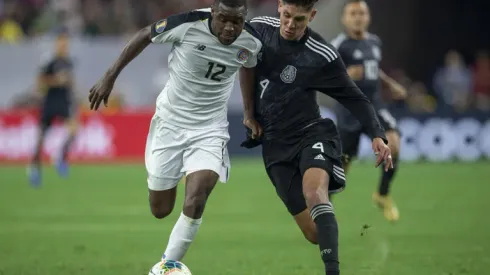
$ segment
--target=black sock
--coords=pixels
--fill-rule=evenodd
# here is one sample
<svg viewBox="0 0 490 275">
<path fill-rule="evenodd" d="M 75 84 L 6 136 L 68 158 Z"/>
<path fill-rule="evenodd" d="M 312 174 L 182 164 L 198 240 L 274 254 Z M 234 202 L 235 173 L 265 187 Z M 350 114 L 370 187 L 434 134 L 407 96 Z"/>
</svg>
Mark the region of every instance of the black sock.
<svg viewBox="0 0 490 275">
<path fill-rule="evenodd" d="M 73 141 L 74 141 L 75 135 L 70 135 L 68 139 L 65 142 L 63 146 L 62 156 L 63 160 L 66 160 L 69 152 L 70 147 Z"/>
<path fill-rule="evenodd" d="M 311 209 L 310 214 L 317 227 L 317 240 L 319 244 L 321 257 L 325 265 L 325 270 L 327 275 L 340 275 L 338 253 L 338 228 L 336 219 L 333 210 L 332 204 L 330 202 L 326 204 L 318 204 Z"/>
<path fill-rule="evenodd" d="M 382 167 L 382 174 L 381 181 L 379 185 L 378 191 L 381 196 L 385 196 L 389 194 L 389 191 L 391 183 L 393 179 L 398 166 L 398 162 L 397 158 L 393 158 L 393 169 L 389 169 L 388 172 L 384 171 L 384 167 Z"/>
</svg>

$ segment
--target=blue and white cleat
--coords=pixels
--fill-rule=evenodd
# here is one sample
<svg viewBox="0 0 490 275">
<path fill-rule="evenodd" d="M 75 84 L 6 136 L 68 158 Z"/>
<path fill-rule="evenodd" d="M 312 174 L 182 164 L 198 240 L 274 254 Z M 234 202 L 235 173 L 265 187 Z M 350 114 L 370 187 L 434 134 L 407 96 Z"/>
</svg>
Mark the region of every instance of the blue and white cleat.
<svg viewBox="0 0 490 275">
<path fill-rule="evenodd" d="M 69 166 L 67 161 L 62 158 L 58 158 L 55 163 L 56 169 L 59 175 L 60 176 L 64 178 L 68 177 L 69 171 Z"/>
<path fill-rule="evenodd" d="M 32 185 L 30 186 L 37 188 L 41 186 L 41 170 L 39 166 L 38 166 L 33 165 L 28 167 L 27 172 L 30 184 Z"/>
</svg>

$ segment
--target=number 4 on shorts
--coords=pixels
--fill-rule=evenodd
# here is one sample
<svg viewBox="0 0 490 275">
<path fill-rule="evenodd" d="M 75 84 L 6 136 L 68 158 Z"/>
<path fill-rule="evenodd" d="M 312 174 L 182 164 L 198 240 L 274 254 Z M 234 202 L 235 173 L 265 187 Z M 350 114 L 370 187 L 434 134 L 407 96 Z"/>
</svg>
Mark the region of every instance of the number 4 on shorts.
<svg viewBox="0 0 490 275">
<path fill-rule="evenodd" d="M 322 142 L 318 142 L 316 143 L 311 147 L 314 149 L 318 149 L 323 153 L 324 153 L 324 149 L 323 144 Z"/>
</svg>

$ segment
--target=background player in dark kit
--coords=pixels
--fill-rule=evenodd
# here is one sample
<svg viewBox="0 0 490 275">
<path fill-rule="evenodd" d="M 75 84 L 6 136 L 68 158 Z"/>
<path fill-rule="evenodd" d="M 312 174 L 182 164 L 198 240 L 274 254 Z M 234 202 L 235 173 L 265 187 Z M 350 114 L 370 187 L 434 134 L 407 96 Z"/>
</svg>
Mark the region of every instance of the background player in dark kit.
<svg viewBox="0 0 490 275">
<path fill-rule="evenodd" d="M 400 143 L 400 136 L 396 121 L 387 109 L 383 108 L 380 99 L 380 83 L 385 84 L 391 92 L 393 99 L 400 100 L 406 98 L 406 92 L 403 87 L 378 68 L 382 57 L 381 40 L 377 36 L 366 32 L 370 22 L 369 8 L 364 0 L 349 0 L 344 7 L 342 21 L 346 31 L 337 36 L 332 43 L 337 49 L 346 65 L 348 73 L 360 89 L 374 104 L 381 123 L 385 129 L 388 141 L 393 157 L 394 169 L 383 171 L 378 191 L 373 193 L 373 199 L 383 211 L 385 217 L 390 221 L 395 221 L 399 219 L 399 212 L 389 193 L 389 188 L 397 168 Z M 366 131 L 349 111 L 339 105 L 338 124 L 344 155 L 344 168 L 347 172 L 351 161 L 357 156 L 361 134 Z"/>
<path fill-rule="evenodd" d="M 69 132 L 68 137 L 64 143 L 61 154 L 55 158 L 57 172 L 65 178 L 68 174 L 68 168 L 67 157 L 71 144 L 75 137 L 77 128 L 76 118 L 73 113 L 73 108 L 75 104 L 74 89 L 73 63 L 69 55 L 69 38 L 68 34 L 63 32 L 57 36 L 55 46 L 55 56 L 45 65 L 41 69 L 38 79 L 38 91 L 42 94 L 43 98 L 41 108 L 40 130 L 31 165 L 29 168 L 29 178 L 32 185 L 37 186 L 41 184 L 41 160 L 42 148 L 46 134 L 52 123 L 57 118 L 62 119 Z"/>
<path fill-rule="evenodd" d="M 373 149 L 378 155 L 376 167 L 384 161 L 386 171 L 391 165 L 391 154 L 385 139 L 384 130 L 380 124 L 373 107 L 367 98 L 351 80 L 337 51 L 307 26 L 316 14 L 314 7 L 316 0 L 281 0 L 278 9 L 281 18 L 265 17 L 258 17 L 251 20 L 252 25 L 260 35 L 263 45 L 256 69 L 240 69 L 240 80 L 245 110 L 244 124 L 251 129 L 250 135 L 242 145 L 249 148 L 262 144 L 263 157 L 267 172 L 280 197 L 308 240 L 315 244 L 319 244 L 321 257 L 325 265 L 326 274 L 335 275 L 339 274 L 338 248 L 338 230 L 333 208 L 328 197 L 329 192 L 340 192 L 345 186 L 345 177 L 342 166 L 340 139 L 333 121 L 321 118 L 316 100 L 316 90 L 333 97 L 353 112 L 366 128 L 373 141 Z"/>
</svg>

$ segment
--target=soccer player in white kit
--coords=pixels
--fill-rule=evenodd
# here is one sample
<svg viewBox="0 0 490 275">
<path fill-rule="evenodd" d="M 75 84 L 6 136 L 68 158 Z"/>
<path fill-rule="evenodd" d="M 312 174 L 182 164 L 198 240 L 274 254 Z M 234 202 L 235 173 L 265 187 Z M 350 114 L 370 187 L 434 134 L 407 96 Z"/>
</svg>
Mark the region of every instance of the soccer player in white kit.
<svg viewBox="0 0 490 275">
<path fill-rule="evenodd" d="M 146 147 L 145 160 L 148 177 L 149 198 L 151 210 L 154 216 L 160 219 L 169 215 L 174 207 L 176 195 L 176 186 L 182 177 L 186 175 L 185 199 L 182 212 L 172 231 L 163 258 L 180 261 L 184 256 L 195 236 L 202 221 L 202 216 L 207 199 L 218 180 L 225 182 L 229 175 L 230 162 L 227 152 L 227 143 L 229 139 L 227 115 L 227 102 L 232 90 L 237 71 L 243 66 L 249 68 L 254 67 L 257 62 L 257 57 L 262 45 L 255 32 L 245 21 L 247 9 L 245 0 L 216 0 L 211 9 L 203 9 L 170 16 L 139 31 L 126 46 L 117 60 L 90 91 L 89 99 L 92 110 L 97 110 L 102 102 L 106 104 L 117 77 L 126 65 L 137 56 L 151 43 L 171 43 L 173 47 L 168 59 L 169 80 L 157 100 L 155 115 L 151 121 Z"/>
</svg>

